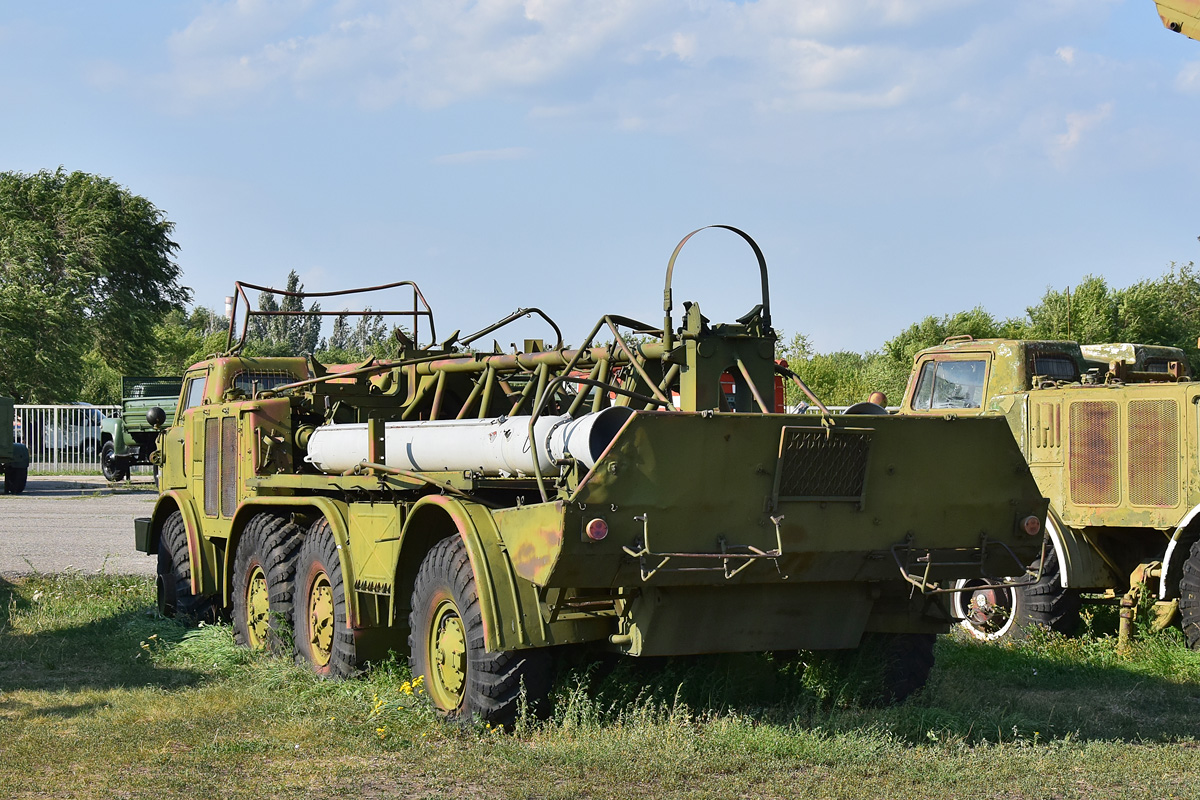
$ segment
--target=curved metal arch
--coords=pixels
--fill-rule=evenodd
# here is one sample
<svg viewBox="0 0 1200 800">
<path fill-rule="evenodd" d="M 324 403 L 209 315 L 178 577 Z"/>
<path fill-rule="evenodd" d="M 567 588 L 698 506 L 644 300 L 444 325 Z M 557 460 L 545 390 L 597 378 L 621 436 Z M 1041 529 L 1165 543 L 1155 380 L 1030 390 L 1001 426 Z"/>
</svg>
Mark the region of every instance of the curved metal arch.
<svg viewBox="0 0 1200 800">
<path fill-rule="evenodd" d="M 733 226 L 722 224 L 713 224 L 694 230 L 682 238 L 675 248 L 669 260 L 666 274 L 664 294 L 664 317 L 663 340 L 667 350 L 671 348 L 672 334 L 672 314 L 673 306 L 672 289 L 673 271 L 677 257 L 686 243 L 697 233 L 712 228 L 725 229 L 738 235 L 750 245 L 756 257 L 760 273 L 762 300 L 762 317 L 764 326 L 769 328 L 771 324 L 768 273 L 764 254 L 754 239 L 747 233 Z"/>
<path fill-rule="evenodd" d="M 370 311 L 369 315 L 412 317 L 414 344 L 419 345 L 419 319 L 424 316 L 428 321 L 430 329 L 431 346 L 436 344 L 436 330 L 432 311 L 422 292 L 415 282 L 404 280 L 374 286 L 322 292 L 290 291 L 267 287 L 241 281 L 235 281 L 233 300 L 234 304 L 230 314 L 225 355 L 235 355 L 244 347 L 248 332 L 249 319 L 253 316 L 365 316 L 369 312 L 357 311 L 257 311 L 252 308 L 246 289 L 263 293 L 303 299 L 335 297 L 382 291 L 407 286 L 413 290 L 413 309 L 401 311 Z M 237 310 L 241 304 L 245 304 L 245 313 L 241 323 L 240 336 L 237 329 Z"/>
</svg>

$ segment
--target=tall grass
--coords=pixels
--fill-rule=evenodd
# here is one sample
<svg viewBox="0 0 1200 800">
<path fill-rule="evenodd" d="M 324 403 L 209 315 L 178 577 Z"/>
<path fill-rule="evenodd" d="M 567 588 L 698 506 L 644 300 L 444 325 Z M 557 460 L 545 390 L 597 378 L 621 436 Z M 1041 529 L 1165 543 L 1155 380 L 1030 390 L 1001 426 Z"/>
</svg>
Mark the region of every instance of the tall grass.
<svg viewBox="0 0 1200 800">
<path fill-rule="evenodd" d="M 565 652 L 548 717 L 521 716 L 515 731 L 453 727 L 440 723 L 400 656 L 377 665 L 362 678 L 339 683 L 320 680 L 290 660 L 256 655 L 235 646 L 227 625 L 185 629 L 155 614 L 151 581 L 133 577 L 57 575 L 0 583 L 0 797 L 391 797 L 1006 797 L 1200 797 L 1200 747 L 1195 738 L 1200 709 L 1200 655 L 1185 648 L 1176 633 L 1143 630 L 1128 653 L 1116 652 L 1113 621 L 1101 614 L 1076 640 L 1046 634 L 1021 644 L 984 645 L 956 636 L 942 637 L 927 690 L 900 706 L 881 708 L 854 703 L 831 671 L 815 678 L 810 656 L 731 655 L 698 659 L 596 661 Z"/>
</svg>

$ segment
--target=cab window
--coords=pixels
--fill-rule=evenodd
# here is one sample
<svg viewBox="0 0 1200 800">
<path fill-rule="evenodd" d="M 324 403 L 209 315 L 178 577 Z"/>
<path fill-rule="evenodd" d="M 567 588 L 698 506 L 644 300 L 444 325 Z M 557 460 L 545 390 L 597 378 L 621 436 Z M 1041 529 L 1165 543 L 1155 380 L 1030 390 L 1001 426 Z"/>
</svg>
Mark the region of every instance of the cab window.
<svg viewBox="0 0 1200 800">
<path fill-rule="evenodd" d="M 1066 356 L 1060 355 L 1033 355 L 1031 375 L 1042 376 L 1057 380 L 1072 382 L 1078 381 L 1080 376 L 1074 360 Z"/>
<path fill-rule="evenodd" d="M 185 384 L 185 388 L 183 394 L 183 401 L 179 409 L 179 416 L 189 409 L 201 405 L 203 398 L 207 375 L 202 374 L 188 378 Z"/>
<path fill-rule="evenodd" d="M 916 410 L 981 408 L 984 385 L 986 377 L 986 360 L 949 360 L 945 361 L 928 361 L 922 366 L 914 394 L 912 408 Z"/>
</svg>

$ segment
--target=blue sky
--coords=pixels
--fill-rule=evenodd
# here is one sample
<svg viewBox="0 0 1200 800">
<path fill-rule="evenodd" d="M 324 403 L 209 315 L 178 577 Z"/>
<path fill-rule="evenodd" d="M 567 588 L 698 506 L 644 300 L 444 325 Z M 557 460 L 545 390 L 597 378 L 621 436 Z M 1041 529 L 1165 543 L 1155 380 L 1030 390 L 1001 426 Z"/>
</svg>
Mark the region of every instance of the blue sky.
<svg viewBox="0 0 1200 800">
<path fill-rule="evenodd" d="M 61 166 L 105 175 L 154 201 L 175 222 L 180 264 L 197 303 L 220 309 L 235 279 L 280 286 L 294 268 L 310 290 L 326 290 L 405 279 L 418 281 L 435 312 L 440 333 L 479 328 L 521 306 L 541 306 L 577 341 L 603 312 L 660 322 L 663 272 L 674 244 L 688 231 L 710 223 L 734 224 L 756 237 L 768 260 L 776 326 L 808 335 L 819 350 L 870 350 L 923 316 L 983 306 L 998 316 L 1019 315 L 1049 287 L 1064 288 L 1090 272 L 1122 287 L 1199 256 L 1195 148 L 1200 127 L 1200 44 L 1163 29 L 1151 0 L 754 0 L 407 0 L 403 2 L 221 2 L 21 3 L 0 0 L 0 169 L 28 172 Z M 750 251 L 733 236 L 709 230 L 688 244 L 676 269 L 676 302 L 693 298 L 716 321 L 739 317 L 758 300 L 757 276 Z"/>
</svg>

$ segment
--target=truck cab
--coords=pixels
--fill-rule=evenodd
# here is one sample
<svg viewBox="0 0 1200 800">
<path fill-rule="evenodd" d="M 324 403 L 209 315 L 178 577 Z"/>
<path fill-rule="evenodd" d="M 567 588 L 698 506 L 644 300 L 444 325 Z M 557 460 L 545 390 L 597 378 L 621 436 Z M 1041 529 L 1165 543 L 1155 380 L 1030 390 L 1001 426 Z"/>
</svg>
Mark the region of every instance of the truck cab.
<svg viewBox="0 0 1200 800">
<path fill-rule="evenodd" d="M 901 413 L 911 415 L 937 415 L 976 416 L 992 409 L 992 401 L 999 397 L 1028 391 L 1038 386 L 1080 382 L 1089 368 L 1079 345 L 1075 342 L 1045 340 L 977 339 L 966 337 L 950 337 L 941 346 L 924 350 L 917 355 L 901 408 Z"/>
<path fill-rule="evenodd" d="M 1122 343 L 1081 346 L 1072 341 L 953 338 L 917 353 L 899 414 L 921 417 L 1003 416 L 1051 510 L 1046 524 L 1054 547 L 1034 567 L 1041 576 L 1038 583 L 1005 593 L 983 583 L 960 610 L 973 634 L 986 639 L 1012 635 L 1034 621 L 1067 633 L 1078 620 L 1080 592 L 1122 595 L 1122 635 L 1129 635 L 1142 587 L 1157 600 L 1156 611 L 1164 621 L 1180 613 L 1191 646 L 1200 648 L 1200 594 L 1186 586 L 1187 575 L 1200 576 L 1200 503 L 1200 417 L 1200 384 L 1189 379 L 1183 351 L 1175 347 Z"/>
</svg>

